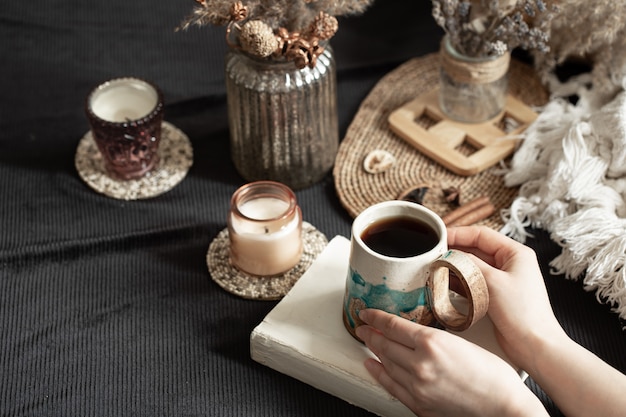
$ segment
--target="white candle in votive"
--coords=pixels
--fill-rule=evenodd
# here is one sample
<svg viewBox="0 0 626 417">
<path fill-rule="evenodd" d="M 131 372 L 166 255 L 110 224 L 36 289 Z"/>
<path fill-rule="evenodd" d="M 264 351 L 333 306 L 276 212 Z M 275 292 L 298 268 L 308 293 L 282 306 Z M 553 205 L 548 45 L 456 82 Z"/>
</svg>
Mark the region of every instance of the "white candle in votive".
<svg viewBox="0 0 626 417">
<path fill-rule="evenodd" d="M 251 219 L 258 220 L 266 220 L 275 219 L 283 215 L 289 207 L 289 202 L 277 198 L 267 197 L 261 197 L 256 199 L 245 202 L 239 207 L 239 211 L 245 216 Z M 265 225 L 258 223 L 247 222 L 243 225 L 245 233 L 261 234 L 276 233 L 277 222 L 276 222 Z M 272 230 L 267 230 L 270 225 Z"/>
<path fill-rule="evenodd" d="M 289 210 L 289 202 L 277 198 L 267 197 L 260 197 L 244 202 L 239 208 L 240 213 L 248 218 L 231 218 L 231 257 L 236 266 L 246 272 L 256 275 L 267 276 L 286 272 L 299 262 L 302 252 L 301 230 L 300 226 L 301 222 L 299 209 L 292 218 L 286 221 L 280 218 Z"/>
<path fill-rule="evenodd" d="M 137 79 L 125 78 L 123 79 L 116 79 L 102 85 L 91 97 L 90 104 L 92 112 L 98 117 L 104 120 L 117 123 L 141 119 L 149 114 L 154 110 L 158 103 L 158 92 L 148 84 Z"/>
</svg>

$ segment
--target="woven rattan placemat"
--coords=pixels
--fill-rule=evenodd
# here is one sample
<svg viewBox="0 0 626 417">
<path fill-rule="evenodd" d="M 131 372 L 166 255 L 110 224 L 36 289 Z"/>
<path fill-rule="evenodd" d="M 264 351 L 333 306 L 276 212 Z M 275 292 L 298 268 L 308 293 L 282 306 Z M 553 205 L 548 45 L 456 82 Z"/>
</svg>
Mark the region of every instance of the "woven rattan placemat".
<svg viewBox="0 0 626 417">
<path fill-rule="evenodd" d="M 353 217 L 372 204 L 397 198 L 403 191 L 420 184 L 430 187 L 423 204 L 442 216 L 454 208 L 443 197 L 443 189 L 454 187 L 460 190 L 460 203 L 464 202 L 487 194 L 496 208 L 496 213 L 479 223 L 497 229 L 501 228 L 503 223 L 499 213 L 501 209 L 509 207 L 519 189 L 505 187 L 500 168 L 496 166 L 470 177 L 458 176 L 419 152 L 390 130 L 388 120 L 389 114 L 407 102 L 437 86 L 439 81 L 439 55 L 435 53 L 410 60 L 384 76 L 364 99 L 339 148 L 333 172 L 336 189 L 342 205 Z M 547 103 L 548 95 L 531 66 L 512 59 L 510 68 L 509 93 L 530 106 L 539 106 Z M 377 148 L 390 152 L 397 160 L 390 170 L 376 174 L 367 173 L 363 168 L 363 161 L 367 154 Z"/>
</svg>

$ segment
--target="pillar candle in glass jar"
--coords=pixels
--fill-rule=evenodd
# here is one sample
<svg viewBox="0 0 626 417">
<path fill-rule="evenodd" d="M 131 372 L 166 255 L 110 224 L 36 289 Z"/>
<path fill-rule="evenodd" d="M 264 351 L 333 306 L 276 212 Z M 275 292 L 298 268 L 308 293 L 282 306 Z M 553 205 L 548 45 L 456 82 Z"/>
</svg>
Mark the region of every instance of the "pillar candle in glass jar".
<svg viewBox="0 0 626 417">
<path fill-rule="evenodd" d="M 298 263 L 302 254 L 302 216 L 293 191 L 284 184 L 271 181 L 258 181 L 244 185 L 233 194 L 228 219 L 228 226 L 230 242 L 230 258 L 233 265 L 244 272 L 254 275 L 263 276 L 277 275 L 286 272 Z"/>
</svg>

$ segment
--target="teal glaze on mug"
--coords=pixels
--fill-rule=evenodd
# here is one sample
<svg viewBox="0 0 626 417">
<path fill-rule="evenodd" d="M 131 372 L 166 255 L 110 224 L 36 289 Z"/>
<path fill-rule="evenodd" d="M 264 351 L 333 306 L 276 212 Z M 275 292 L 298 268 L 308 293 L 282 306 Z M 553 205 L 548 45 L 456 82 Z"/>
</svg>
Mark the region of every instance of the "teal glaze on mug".
<svg viewBox="0 0 626 417">
<path fill-rule="evenodd" d="M 390 289 L 385 283 L 378 285 L 374 285 L 364 280 L 362 276 L 356 271 L 349 267 L 346 291 L 349 296 L 344 303 L 344 308 L 351 327 L 355 328 L 357 323 L 350 313 L 351 306 L 350 300 L 355 299 L 360 300 L 366 307 L 373 308 L 382 309 L 397 315 L 403 316 L 414 321 L 417 319 L 416 312 L 422 309 L 420 314 L 429 313 L 430 309 L 428 302 L 430 295 L 430 289 L 427 287 L 420 287 L 410 291 L 402 291 Z M 358 315 L 359 308 L 354 312 Z"/>
<path fill-rule="evenodd" d="M 430 265 L 447 251 L 447 233 L 445 225 L 438 215 L 425 207 L 411 202 L 394 200 L 376 204 L 364 210 L 353 222 L 351 234 L 351 249 L 343 305 L 343 319 L 345 327 L 356 338 L 354 329 L 362 323 L 358 317 L 359 311 L 366 308 L 377 308 L 421 324 L 432 325 L 436 324 L 429 302 L 431 290 L 426 286 Z M 397 218 L 408 218 L 423 224 L 436 233 L 436 240 L 431 248 L 414 256 L 398 257 L 384 255 L 373 250 L 364 241 L 362 237 L 365 231 L 374 224 Z"/>
</svg>

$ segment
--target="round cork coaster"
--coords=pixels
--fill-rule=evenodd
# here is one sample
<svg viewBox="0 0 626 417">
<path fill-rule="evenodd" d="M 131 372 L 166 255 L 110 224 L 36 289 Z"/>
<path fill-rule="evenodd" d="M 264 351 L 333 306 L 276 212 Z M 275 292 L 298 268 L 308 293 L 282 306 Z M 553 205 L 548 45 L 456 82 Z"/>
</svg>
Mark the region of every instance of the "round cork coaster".
<svg viewBox="0 0 626 417">
<path fill-rule="evenodd" d="M 241 271 L 231 264 L 230 259 L 229 236 L 227 228 L 223 229 L 215 238 L 210 245 L 206 257 L 208 269 L 212 279 L 226 291 L 246 299 L 261 300 L 278 300 L 284 297 L 287 293 L 313 262 L 326 246 L 328 242 L 327 238 L 313 226 L 304 221 L 302 225 L 303 249 L 303 254 L 298 264 L 283 274 L 271 276 L 257 276 Z"/>
<path fill-rule="evenodd" d="M 78 145 L 75 157 L 75 165 L 81 179 L 90 187 L 96 191 L 109 197 L 124 200 L 134 200 L 151 198 L 162 194 L 172 189 L 184 179 L 193 163 L 193 150 L 189 139 L 182 131 L 171 124 L 164 121 L 162 125 L 161 141 L 158 149 L 159 161 L 155 168 L 141 178 L 132 180 L 120 180 L 110 177 L 106 172 L 103 159 L 90 131 L 83 136 Z"/>
<path fill-rule="evenodd" d="M 501 209 L 508 208 L 518 192 L 518 188 L 505 187 L 501 167 L 495 166 L 472 176 L 459 176 L 427 157 L 391 131 L 388 118 L 393 111 L 420 95 L 428 92 L 439 84 L 440 54 L 435 53 L 407 61 L 383 77 L 371 91 L 361 104 L 339 148 L 333 171 L 336 190 L 342 205 L 353 218 L 370 205 L 384 201 L 396 199 L 403 193 L 412 188 L 426 185 L 428 189 L 425 194 L 423 204 L 442 216 L 457 207 L 445 200 L 443 190 L 456 189 L 459 193 L 459 204 L 481 196 L 489 196 L 496 209 L 495 213 L 479 223 L 497 229 L 504 225 L 499 213 Z M 529 106 L 540 106 L 548 102 L 548 93 L 531 67 L 516 60 L 511 60 L 509 76 L 509 93 Z M 383 172 L 370 174 L 363 167 L 364 158 L 374 150 L 383 150 L 392 155 L 395 160 L 392 166 Z"/>
</svg>

